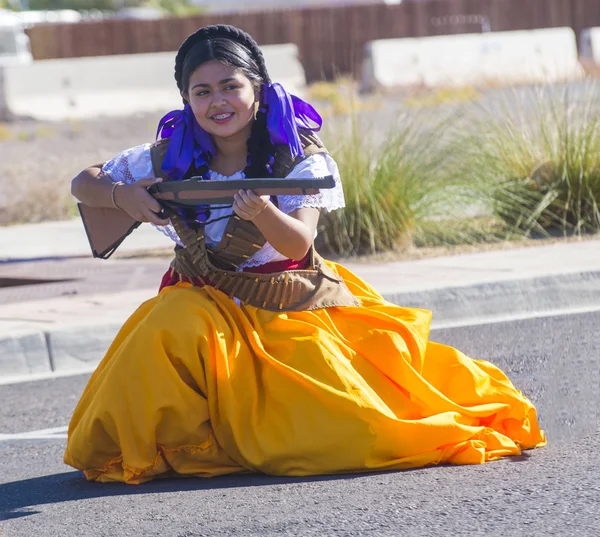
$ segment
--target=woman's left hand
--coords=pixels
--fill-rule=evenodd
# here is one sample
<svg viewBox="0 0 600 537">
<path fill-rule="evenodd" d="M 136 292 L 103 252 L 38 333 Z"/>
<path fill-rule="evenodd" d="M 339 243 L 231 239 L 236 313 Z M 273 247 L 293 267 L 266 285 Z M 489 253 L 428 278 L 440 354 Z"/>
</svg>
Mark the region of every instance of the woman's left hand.
<svg viewBox="0 0 600 537">
<path fill-rule="evenodd" d="M 270 195 L 259 196 L 251 190 L 239 190 L 239 192 L 234 195 L 233 210 L 238 216 L 245 220 L 252 220 L 259 214 L 264 211 L 269 204 L 270 200 Z"/>
</svg>

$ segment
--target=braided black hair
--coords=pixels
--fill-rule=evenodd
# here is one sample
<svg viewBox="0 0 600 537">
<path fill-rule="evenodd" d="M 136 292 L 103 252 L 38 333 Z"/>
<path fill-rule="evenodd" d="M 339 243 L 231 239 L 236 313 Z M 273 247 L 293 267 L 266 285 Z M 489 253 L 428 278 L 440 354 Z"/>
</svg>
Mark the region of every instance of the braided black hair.
<svg viewBox="0 0 600 537">
<path fill-rule="evenodd" d="M 216 25 L 201 28 L 186 39 L 178 50 L 175 63 L 175 79 L 181 92 L 186 92 L 191 74 L 203 63 L 215 59 L 234 67 L 240 68 L 260 92 L 260 103 L 248 142 L 248 163 L 244 171 L 247 178 L 264 177 L 270 175 L 275 147 L 270 138 L 267 128 L 267 108 L 264 102 L 263 85 L 271 83 L 262 52 L 253 38 L 245 32 L 235 27 L 227 25 Z"/>
</svg>

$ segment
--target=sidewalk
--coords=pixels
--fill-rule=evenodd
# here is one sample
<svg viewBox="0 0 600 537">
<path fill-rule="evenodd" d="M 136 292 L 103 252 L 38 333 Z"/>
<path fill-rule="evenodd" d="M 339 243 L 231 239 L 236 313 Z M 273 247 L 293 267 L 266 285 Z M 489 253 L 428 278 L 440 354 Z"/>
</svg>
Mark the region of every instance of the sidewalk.
<svg viewBox="0 0 600 537">
<path fill-rule="evenodd" d="M 90 248 L 81 221 L 77 219 L 67 221 L 47 222 L 39 224 L 29 224 L 16 226 L 0 227 L 0 263 L 7 260 L 28 259 L 36 259 L 50 257 L 91 256 Z M 132 253 L 138 251 L 145 251 L 162 248 L 171 248 L 172 244 L 170 240 L 147 224 L 139 227 L 135 232 L 135 240 L 125 240 L 118 251 Z"/>
<path fill-rule="evenodd" d="M 0 228 L 0 279 L 38 277 L 66 281 L 0 289 L 0 377 L 77 369 L 88 369 L 97 363 L 121 325 L 141 302 L 155 295 L 162 275 L 168 265 L 169 257 L 103 260 L 93 260 L 80 221 L 75 221 Z M 431 309 L 437 322 L 568 308 L 600 306 L 600 239 L 581 242 L 378 264 L 349 262 L 343 264 L 378 289 L 386 299 L 399 305 Z M 121 253 L 171 248 L 169 240 L 146 224 L 123 243 Z M 53 262 L 45 262 L 39 258 L 51 258 Z"/>
</svg>

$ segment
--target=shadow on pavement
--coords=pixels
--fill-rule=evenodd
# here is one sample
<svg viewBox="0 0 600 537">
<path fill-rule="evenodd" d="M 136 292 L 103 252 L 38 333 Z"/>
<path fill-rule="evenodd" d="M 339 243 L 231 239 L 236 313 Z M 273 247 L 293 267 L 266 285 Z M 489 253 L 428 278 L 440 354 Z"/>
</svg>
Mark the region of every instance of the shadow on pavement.
<svg viewBox="0 0 600 537">
<path fill-rule="evenodd" d="M 35 506 L 104 497 L 143 494 L 153 494 L 242 487 L 263 486 L 338 480 L 347 480 L 372 474 L 362 474 L 296 477 L 282 477 L 251 474 L 208 478 L 188 478 L 182 477 L 156 480 L 138 485 L 127 485 L 120 483 L 99 483 L 86 481 L 81 472 L 74 471 L 0 484 L 0 521 L 14 519 L 40 513 L 40 511 L 28 509 Z"/>
</svg>

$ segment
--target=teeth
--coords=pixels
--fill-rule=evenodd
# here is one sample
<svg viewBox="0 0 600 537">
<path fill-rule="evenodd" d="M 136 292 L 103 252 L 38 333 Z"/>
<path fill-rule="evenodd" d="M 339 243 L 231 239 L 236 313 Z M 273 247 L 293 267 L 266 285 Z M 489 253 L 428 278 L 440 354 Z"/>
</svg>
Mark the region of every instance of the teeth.
<svg viewBox="0 0 600 537">
<path fill-rule="evenodd" d="M 214 116 L 213 115 L 213 119 L 215 119 L 220 120 L 225 119 L 231 116 L 233 114 L 229 113 L 226 113 L 228 114 L 222 114 Z"/>
</svg>

